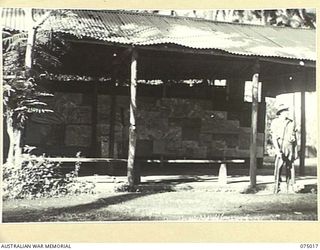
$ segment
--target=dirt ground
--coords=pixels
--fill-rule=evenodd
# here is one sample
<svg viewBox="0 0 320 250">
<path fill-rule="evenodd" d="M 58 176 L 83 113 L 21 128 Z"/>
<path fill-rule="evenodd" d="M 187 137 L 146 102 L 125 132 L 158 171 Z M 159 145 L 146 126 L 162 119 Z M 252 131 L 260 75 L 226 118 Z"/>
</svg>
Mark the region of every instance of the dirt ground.
<svg viewBox="0 0 320 250">
<path fill-rule="evenodd" d="M 228 183 L 224 185 L 219 185 L 217 175 L 209 175 L 203 168 L 200 175 L 187 174 L 173 175 L 148 175 L 142 176 L 142 183 L 138 188 L 137 192 L 115 192 L 115 187 L 121 187 L 126 181 L 126 177 L 100 176 L 81 177 L 85 180 L 94 182 L 96 186 L 95 194 L 30 200 L 13 200 L 3 202 L 3 222 L 61 222 L 120 221 L 234 221 L 288 220 L 292 221 L 305 220 L 312 221 L 317 220 L 317 188 L 316 167 L 313 165 L 306 168 L 306 176 L 296 176 L 295 192 L 287 192 L 285 183 L 282 183 L 281 192 L 273 195 L 273 183 L 272 168 L 267 166 L 258 170 L 257 181 L 257 189 L 253 192 L 248 192 L 249 180 L 247 169 L 228 169 Z"/>
<path fill-rule="evenodd" d="M 164 220 L 175 221 L 214 221 L 229 220 L 238 221 L 283 220 L 317 220 L 317 209 L 316 194 L 293 194 L 265 195 L 222 193 L 218 193 L 195 191 L 183 191 L 179 192 L 149 193 L 119 193 L 115 195 L 99 195 L 99 197 L 86 196 L 76 197 L 70 197 L 69 199 L 53 198 L 42 200 L 4 203 L 3 222 L 50 222 L 67 221 L 71 222 L 80 221 L 136 221 L 147 220 L 160 221 Z"/>
</svg>

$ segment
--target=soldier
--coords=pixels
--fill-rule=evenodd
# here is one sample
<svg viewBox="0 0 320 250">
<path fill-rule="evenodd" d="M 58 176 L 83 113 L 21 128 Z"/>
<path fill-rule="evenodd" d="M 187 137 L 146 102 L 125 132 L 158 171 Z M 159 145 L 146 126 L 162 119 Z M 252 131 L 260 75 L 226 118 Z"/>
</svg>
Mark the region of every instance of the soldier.
<svg viewBox="0 0 320 250">
<path fill-rule="evenodd" d="M 284 166 L 286 170 L 286 174 L 287 190 L 289 187 L 289 183 L 294 181 L 294 170 L 293 163 L 295 159 L 296 155 L 296 144 L 297 146 L 296 133 L 294 122 L 288 118 L 289 114 L 289 107 L 281 103 L 278 108 L 276 113 L 277 117 L 273 120 L 271 126 L 272 140 L 276 151 L 275 166 L 274 177 L 275 175 L 275 187 L 274 192 L 277 193 L 280 191 L 281 173 Z"/>
</svg>

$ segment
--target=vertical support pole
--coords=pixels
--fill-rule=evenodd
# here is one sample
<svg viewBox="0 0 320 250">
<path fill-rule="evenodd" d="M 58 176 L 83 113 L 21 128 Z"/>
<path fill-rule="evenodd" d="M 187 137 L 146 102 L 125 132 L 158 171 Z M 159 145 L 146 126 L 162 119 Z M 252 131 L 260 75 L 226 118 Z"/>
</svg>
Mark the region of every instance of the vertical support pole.
<svg viewBox="0 0 320 250">
<path fill-rule="evenodd" d="M 114 92 L 111 93 L 111 98 L 110 115 L 109 133 L 109 153 L 108 151 L 109 157 L 114 158 L 115 137 L 115 128 L 116 110 L 116 96 Z"/>
<path fill-rule="evenodd" d="M 125 121 L 124 112 L 124 108 L 120 108 L 120 116 L 122 128 L 121 133 L 121 157 L 123 157 L 125 151 L 126 145 L 125 147 L 126 136 Z"/>
<path fill-rule="evenodd" d="M 256 181 L 257 159 L 257 132 L 258 110 L 258 92 L 259 78 L 259 74 L 260 68 L 259 61 L 257 60 L 253 68 L 252 89 L 252 107 L 251 122 L 250 151 L 250 184 L 251 188 L 256 186 Z"/>
<path fill-rule="evenodd" d="M 300 176 L 304 176 L 305 172 L 305 158 L 306 140 L 306 128 L 305 111 L 305 90 L 301 91 L 301 127 L 300 132 L 301 130 L 300 141 L 300 157 L 299 174 Z"/>
<path fill-rule="evenodd" d="M 292 96 L 292 104 L 293 108 L 292 113 L 294 128 L 296 131 L 296 93 L 293 93 Z M 293 160 L 291 168 L 291 183 L 293 191 L 294 191 L 295 179 L 295 161 Z M 297 157 L 295 153 L 297 151 L 295 147 L 294 153 L 294 157 Z M 297 146 L 297 141 L 295 146 L 296 148 Z"/>
<path fill-rule="evenodd" d="M 109 125 L 109 137 L 108 152 L 108 156 L 111 158 L 115 158 L 115 133 L 116 113 L 116 92 L 115 94 L 116 88 L 116 82 L 118 75 L 118 67 L 120 67 L 116 64 L 113 65 L 111 80 L 112 87 L 111 90 L 111 98 L 110 109 L 109 118 L 110 116 Z M 108 163 L 109 167 L 109 172 L 111 175 L 115 175 L 115 166 L 116 162 L 110 162 Z"/>
<path fill-rule="evenodd" d="M 92 94 L 92 115 L 91 113 L 92 121 L 92 139 L 91 143 L 92 153 L 94 157 L 96 157 L 100 154 L 98 154 L 97 139 L 97 125 L 98 121 L 97 114 L 98 113 L 97 109 L 98 101 L 97 102 L 98 96 L 98 87 L 96 83 L 95 82 L 94 87 Z"/>
<path fill-rule="evenodd" d="M 136 102 L 137 80 L 137 59 L 138 55 L 136 50 L 134 48 L 132 52 L 131 65 L 131 72 L 130 95 L 130 114 L 129 137 L 129 145 L 128 154 L 127 173 L 128 183 L 131 188 L 136 184 L 137 180 L 136 176 L 137 174 L 134 167 L 135 162 L 136 140 Z"/>
<path fill-rule="evenodd" d="M 110 114 L 109 133 L 109 140 L 108 155 L 110 158 L 114 158 L 115 156 L 114 150 L 115 146 L 115 128 L 116 110 L 116 96 L 112 91 L 111 97 Z M 110 162 L 108 163 L 109 167 L 109 174 L 114 175 L 115 175 L 115 166 L 116 162 Z"/>
</svg>

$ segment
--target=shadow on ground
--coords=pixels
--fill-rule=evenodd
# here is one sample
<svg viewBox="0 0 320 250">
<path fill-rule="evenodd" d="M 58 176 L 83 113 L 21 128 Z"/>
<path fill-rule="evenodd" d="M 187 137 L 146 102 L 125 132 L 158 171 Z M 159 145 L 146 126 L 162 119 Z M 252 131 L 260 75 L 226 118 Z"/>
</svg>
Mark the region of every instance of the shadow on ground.
<svg viewBox="0 0 320 250">
<path fill-rule="evenodd" d="M 3 215 L 3 222 L 16 222 L 35 221 L 33 222 L 42 221 L 57 221 L 57 217 L 69 215 L 83 214 L 98 210 L 113 205 L 119 204 L 151 194 L 150 192 L 142 192 L 138 193 L 127 193 L 115 195 L 104 198 L 100 198 L 92 202 L 71 206 L 65 205 L 67 206 L 56 208 L 48 208 L 43 210 L 38 208 L 39 209 L 16 209 L 13 211 L 6 211 Z M 111 216 L 112 219 L 114 216 Z"/>
<path fill-rule="evenodd" d="M 296 194 L 288 194 L 284 191 L 277 195 L 273 195 L 273 168 L 258 169 L 257 174 L 258 183 L 255 190 L 244 192 L 250 183 L 248 169 L 242 169 L 232 168 L 228 169 L 228 185 L 220 186 L 218 182 L 217 169 L 206 168 L 204 169 L 193 169 L 182 174 L 174 175 L 149 176 L 149 175 L 142 176 L 142 183 L 135 188 L 135 192 L 114 192 L 116 186 L 120 190 L 126 179 L 125 177 L 119 177 L 119 183 L 114 181 L 115 177 L 93 176 L 92 181 L 96 177 L 97 184 L 101 185 L 101 195 L 93 196 L 53 198 L 43 200 L 4 202 L 3 222 L 35 222 L 86 221 L 115 221 L 186 220 L 193 218 L 204 220 L 254 220 L 316 220 L 317 212 L 316 204 L 317 182 L 316 176 L 297 176 L 298 189 Z M 147 210 L 149 206 L 156 210 L 155 214 Z M 223 218 L 216 218 L 217 213 L 224 214 Z M 218 210 L 211 208 L 216 205 Z M 190 214 L 184 215 L 184 210 Z M 147 211 L 140 211 L 146 207 Z M 224 207 L 227 202 L 229 207 Z M 205 213 L 207 209 L 212 211 Z"/>
</svg>

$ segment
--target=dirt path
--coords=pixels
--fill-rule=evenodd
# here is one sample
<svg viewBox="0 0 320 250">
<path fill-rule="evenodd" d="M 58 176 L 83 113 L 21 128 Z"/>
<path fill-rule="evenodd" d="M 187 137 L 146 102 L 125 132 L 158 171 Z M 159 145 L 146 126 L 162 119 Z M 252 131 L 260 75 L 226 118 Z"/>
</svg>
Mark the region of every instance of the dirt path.
<svg viewBox="0 0 320 250">
<path fill-rule="evenodd" d="M 86 177 L 86 181 L 93 181 L 96 185 L 96 194 L 55 198 L 44 198 L 33 200 L 16 200 L 3 202 L 3 222 L 53 222 L 66 221 L 70 222 L 85 221 L 139 221 L 143 220 L 152 221 L 242 221 L 281 220 L 317 220 L 317 186 L 316 167 L 310 168 L 313 172 L 307 171 L 311 175 L 296 178 L 296 185 L 303 192 L 297 193 L 286 193 L 285 186 L 281 187 L 283 191 L 276 195 L 272 194 L 273 186 L 272 168 L 266 167 L 258 171 L 257 180 L 258 192 L 253 194 L 243 193 L 250 183 L 245 169 L 230 170 L 228 178 L 228 184 L 222 187 L 218 185 L 217 176 L 204 174 L 190 175 L 176 175 L 146 176 L 142 177 L 143 184 L 137 193 L 114 192 L 115 185 L 121 185 L 126 181 L 126 177 L 96 176 Z"/>
<path fill-rule="evenodd" d="M 249 220 L 257 221 L 262 220 L 317 220 L 317 195 L 309 193 L 307 194 L 280 194 L 276 195 L 268 194 L 241 194 L 233 192 L 213 192 L 207 191 L 187 190 L 189 191 L 166 192 L 116 193 L 102 194 L 91 196 L 85 195 L 74 197 L 55 198 L 4 202 L 3 211 L 3 222 L 12 222 L 77 221 L 129 221 L 154 220 L 161 221 L 165 220 L 176 221 L 209 221 L 232 220 L 238 221 Z"/>
</svg>

